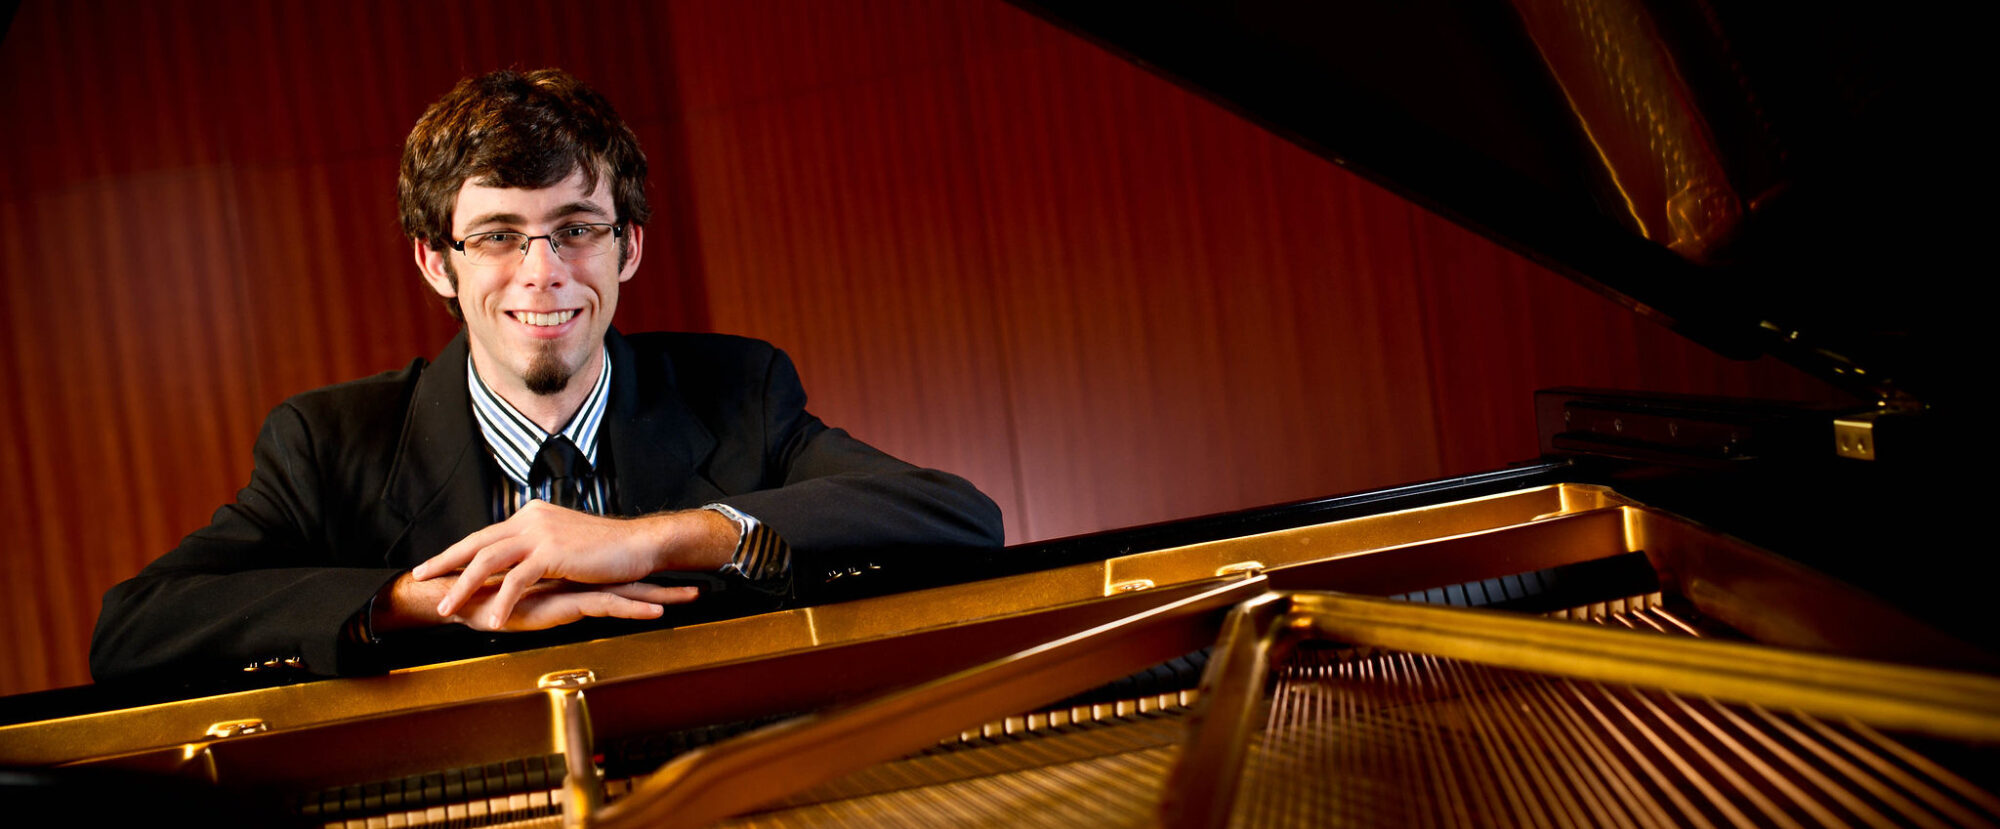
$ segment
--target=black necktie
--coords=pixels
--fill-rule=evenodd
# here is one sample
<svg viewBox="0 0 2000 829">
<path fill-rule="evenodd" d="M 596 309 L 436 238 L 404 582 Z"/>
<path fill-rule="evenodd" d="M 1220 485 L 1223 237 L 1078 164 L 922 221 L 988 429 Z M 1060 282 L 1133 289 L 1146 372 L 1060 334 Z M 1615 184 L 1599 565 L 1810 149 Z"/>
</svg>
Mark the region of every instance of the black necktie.
<svg viewBox="0 0 2000 829">
<path fill-rule="evenodd" d="M 581 482 L 592 473 L 590 464 L 581 451 L 565 436 L 559 434 L 550 437 L 542 444 L 530 473 L 530 484 L 537 487 L 545 482 L 549 483 L 551 503 L 557 506 L 574 509 L 582 509 Z"/>
</svg>

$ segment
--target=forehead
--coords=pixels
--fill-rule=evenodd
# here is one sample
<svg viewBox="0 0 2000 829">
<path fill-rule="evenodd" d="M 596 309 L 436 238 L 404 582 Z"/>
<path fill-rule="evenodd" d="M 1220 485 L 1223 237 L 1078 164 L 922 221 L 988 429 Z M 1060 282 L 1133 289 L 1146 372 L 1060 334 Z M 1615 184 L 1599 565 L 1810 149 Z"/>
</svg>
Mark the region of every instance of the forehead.
<svg viewBox="0 0 2000 829">
<path fill-rule="evenodd" d="M 454 211 L 453 228 L 459 233 L 491 226 L 523 227 L 544 225 L 565 220 L 615 221 L 615 210 L 610 193 L 610 176 L 599 175 L 595 188 L 586 190 L 584 174 L 579 170 L 552 187 L 533 189 L 483 186 L 470 177 L 461 186 Z"/>
</svg>

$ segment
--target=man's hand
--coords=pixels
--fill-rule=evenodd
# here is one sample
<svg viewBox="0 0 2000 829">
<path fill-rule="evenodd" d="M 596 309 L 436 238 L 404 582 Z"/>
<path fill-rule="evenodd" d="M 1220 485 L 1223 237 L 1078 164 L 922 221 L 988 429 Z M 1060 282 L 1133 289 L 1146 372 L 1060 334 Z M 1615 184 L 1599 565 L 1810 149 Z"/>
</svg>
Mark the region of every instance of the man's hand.
<svg viewBox="0 0 2000 829">
<path fill-rule="evenodd" d="M 660 617 L 665 605 L 690 602 L 699 596 L 693 587 L 669 587 L 640 583 L 598 586 L 559 581 L 544 581 L 530 586 L 499 626 L 491 625 L 491 607 L 502 581 L 495 577 L 473 589 L 462 613 L 441 618 L 434 613 L 439 601 L 459 580 L 451 576 L 421 583 L 405 573 L 385 591 L 383 599 L 378 599 L 373 627 L 378 633 L 442 622 L 463 624 L 479 630 L 534 631 L 566 624 L 588 617 L 648 619 Z"/>
<path fill-rule="evenodd" d="M 733 521 L 710 510 L 695 510 L 657 514 L 634 519 L 609 518 L 531 501 L 507 520 L 481 529 L 416 567 L 410 575 L 419 583 L 458 570 L 463 570 L 436 606 L 438 617 L 465 616 L 474 627 L 496 630 L 511 629 L 510 616 L 532 587 L 547 580 L 633 587 L 630 583 L 664 570 L 714 571 L 730 561 L 739 533 Z M 493 590 L 473 614 L 464 612 L 476 591 Z M 496 589 L 486 585 L 490 577 L 506 573 Z"/>
</svg>

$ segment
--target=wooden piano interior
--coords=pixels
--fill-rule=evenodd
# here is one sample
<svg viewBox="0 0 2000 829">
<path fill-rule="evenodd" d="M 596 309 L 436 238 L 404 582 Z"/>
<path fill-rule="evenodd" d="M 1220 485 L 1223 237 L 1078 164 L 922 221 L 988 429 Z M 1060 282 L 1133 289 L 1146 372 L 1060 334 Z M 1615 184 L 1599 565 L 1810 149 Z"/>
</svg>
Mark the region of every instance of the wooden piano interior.
<svg viewBox="0 0 2000 829">
<path fill-rule="evenodd" d="M 321 826 L 814 824 L 1201 825 L 1453 824 L 1596 825 L 1996 824 L 2000 816 L 1992 770 L 2000 731 L 2000 685 L 1992 659 L 1849 587 L 1601 487 L 1563 484 L 1145 553 L 981 582 L 349 679 L 285 686 L 0 728 L 0 765 L 125 770 L 190 779 Z"/>
</svg>

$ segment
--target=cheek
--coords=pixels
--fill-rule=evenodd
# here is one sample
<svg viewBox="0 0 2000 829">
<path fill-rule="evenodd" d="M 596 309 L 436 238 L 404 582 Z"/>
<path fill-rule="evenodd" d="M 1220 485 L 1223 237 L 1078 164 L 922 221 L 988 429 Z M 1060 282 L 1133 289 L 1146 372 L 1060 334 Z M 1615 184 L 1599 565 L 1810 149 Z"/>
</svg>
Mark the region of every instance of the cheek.
<svg viewBox="0 0 2000 829">
<path fill-rule="evenodd" d="M 462 282 L 457 286 L 462 300 L 470 304 L 476 304 L 482 306 L 492 305 L 501 293 L 500 288 L 488 280 L 483 280 L 477 275 L 473 275 Z"/>
</svg>

